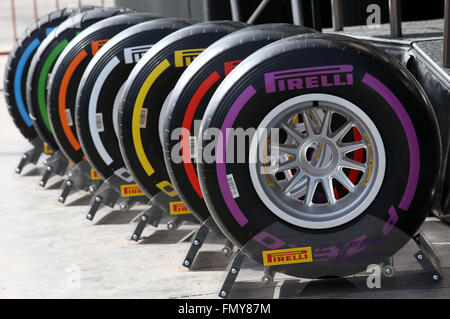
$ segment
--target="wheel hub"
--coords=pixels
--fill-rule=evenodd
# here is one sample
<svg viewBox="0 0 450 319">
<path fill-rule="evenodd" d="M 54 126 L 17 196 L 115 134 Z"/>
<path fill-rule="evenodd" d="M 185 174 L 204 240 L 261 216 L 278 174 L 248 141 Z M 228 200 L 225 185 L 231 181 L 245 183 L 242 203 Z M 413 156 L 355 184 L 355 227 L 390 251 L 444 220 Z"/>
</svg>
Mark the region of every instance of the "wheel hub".
<svg viewBox="0 0 450 319">
<path fill-rule="evenodd" d="M 254 136 L 250 148 L 249 168 L 253 185 L 263 203 L 276 215 L 288 222 L 306 228 L 320 229 L 338 226 L 355 218 L 363 212 L 375 198 L 384 179 L 385 165 L 385 154 L 382 139 L 374 123 L 361 109 L 352 103 L 339 97 L 325 94 L 309 94 L 293 98 L 277 106 L 263 119 L 258 128 L 267 132 L 278 129 L 279 133 L 265 140 Z M 270 154 L 266 163 L 261 162 L 258 155 L 261 149 L 266 149 Z"/>
<path fill-rule="evenodd" d="M 313 138 L 306 141 L 305 144 L 299 147 L 299 165 L 300 169 L 310 175 L 318 177 L 327 175 L 331 173 L 335 168 L 337 164 L 338 153 L 336 148 L 329 140 L 321 138 Z"/>
</svg>

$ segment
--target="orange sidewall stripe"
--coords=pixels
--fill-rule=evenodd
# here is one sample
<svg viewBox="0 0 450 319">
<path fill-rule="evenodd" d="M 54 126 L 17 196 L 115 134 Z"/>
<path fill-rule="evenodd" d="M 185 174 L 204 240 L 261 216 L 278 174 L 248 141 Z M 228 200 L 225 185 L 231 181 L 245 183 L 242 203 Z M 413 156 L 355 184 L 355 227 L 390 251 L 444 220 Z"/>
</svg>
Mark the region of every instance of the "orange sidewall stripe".
<svg viewBox="0 0 450 319">
<path fill-rule="evenodd" d="M 63 77 L 61 85 L 59 91 L 58 104 L 59 116 L 62 127 L 65 134 L 70 143 L 77 152 L 81 147 L 75 136 L 72 131 L 69 125 L 66 114 L 66 98 L 68 86 L 73 75 L 73 74 L 78 66 L 88 55 L 86 51 L 82 50 L 73 60 L 70 64 L 65 73 Z"/>
</svg>

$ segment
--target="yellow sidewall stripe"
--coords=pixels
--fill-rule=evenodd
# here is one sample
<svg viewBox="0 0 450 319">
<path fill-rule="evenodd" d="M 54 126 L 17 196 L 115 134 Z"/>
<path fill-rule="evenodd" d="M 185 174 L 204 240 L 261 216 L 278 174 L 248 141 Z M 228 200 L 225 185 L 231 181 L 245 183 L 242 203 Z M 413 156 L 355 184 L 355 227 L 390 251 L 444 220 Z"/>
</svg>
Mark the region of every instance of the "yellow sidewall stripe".
<svg viewBox="0 0 450 319">
<path fill-rule="evenodd" d="M 155 172 L 146 155 L 143 147 L 140 129 L 140 124 L 141 112 L 143 108 L 144 102 L 149 91 L 151 87 L 156 80 L 165 70 L 171 66 L 170 62 L 166 59 L 153 69 L 144 82 L 138 94 L 134 107 L 132 121 L 132 133 L 133 141 L 136 153 L 139 160 L 143 168 L 149 177 Z"/>
</svg>

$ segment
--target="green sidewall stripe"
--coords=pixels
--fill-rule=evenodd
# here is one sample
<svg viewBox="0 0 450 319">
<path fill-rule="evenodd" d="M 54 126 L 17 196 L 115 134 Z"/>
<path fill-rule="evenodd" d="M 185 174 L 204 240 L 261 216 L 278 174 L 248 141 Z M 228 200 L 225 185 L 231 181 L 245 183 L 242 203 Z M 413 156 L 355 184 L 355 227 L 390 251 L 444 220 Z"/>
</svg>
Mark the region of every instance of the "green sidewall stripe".
<svg viewBox="0 0 450 319">
<path fill-rule="evenodd" d="M 53 50 L 47 58 L 43 66 L 39 77 L 38 84 L 38 103 L 41 116 L 48 130 L 52 132 L 49 121 L 46 103 L 46 86 L 48 78 L 48 75 L 55 61 L 58 57 L 64 48 L 68 45 L 69 41 L 65 39 L 58 44 Z"/>
</svg>

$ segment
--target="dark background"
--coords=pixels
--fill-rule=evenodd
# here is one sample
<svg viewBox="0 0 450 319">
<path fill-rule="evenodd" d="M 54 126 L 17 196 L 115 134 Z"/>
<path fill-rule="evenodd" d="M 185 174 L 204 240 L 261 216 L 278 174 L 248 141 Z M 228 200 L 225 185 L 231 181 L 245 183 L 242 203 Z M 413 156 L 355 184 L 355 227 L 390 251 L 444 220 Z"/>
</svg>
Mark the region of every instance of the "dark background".
<svg viewBox="0 0 450 319">
<path fill-rule="evenodd" d="M 148 11 L 167 16 L 190 18 L 198 20 L 203 20 L 204 0 L 116 0 L 116 4 L 133 8 L 144 11 Z M 444 13 L 444 0 L 402 0 L 402 15 L 403 21 L 410 21 L 442 18 Z M 366 20 L 369 15 L 366 11 L 368 4 L 378 4 L 381 8 L 382 23 L 387 23 L 389 20 L 388 0 L 344 0 L 344 21 L 346 26 L 366 24 Z M 255 24 L 274 22 L 283 22 L 292 23 L 292 17 L 290 5 L 290 0 L 272 0 L 270 2 L 256 21 Z M 210 20 L 231 19 L 231 13 L 229 0 L 208 0 Z M 242 20 L 246 21 L 257 7 L 261 0 L 239 0 Z M 332 26 L 331 13 L 331 0 L 320 0 L 322 25 L 325 28 Z M 302 0 L 306 26 L 312 26 L 311 9 L 311 0 Z"/>
</svg>

